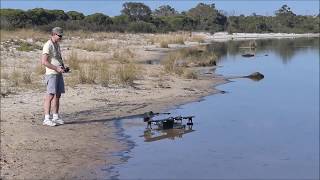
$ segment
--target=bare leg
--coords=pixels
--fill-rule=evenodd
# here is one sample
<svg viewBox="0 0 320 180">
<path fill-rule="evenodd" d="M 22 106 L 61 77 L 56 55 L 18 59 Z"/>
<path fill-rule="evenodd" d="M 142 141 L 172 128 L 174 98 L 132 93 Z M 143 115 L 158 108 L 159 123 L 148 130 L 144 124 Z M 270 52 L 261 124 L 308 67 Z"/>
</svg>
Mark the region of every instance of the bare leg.
<svg viewBox="0 0 320 180">
<path fill-rule="evenodd" d="M 46 94 L 44 100 L 44 109 L 45 115 L 49 115 L 50 113 L 51 106 L 51 102 L 54 96 L 53 94 Z"/>
<path fill-rule="evenodd" d="M 53 98 L 52 105 L 52 109 L 54 114 L 58 114 L 59 112 L 59 102 L 61 95 L 62 94 L 55 94 Z"/>
</svg>

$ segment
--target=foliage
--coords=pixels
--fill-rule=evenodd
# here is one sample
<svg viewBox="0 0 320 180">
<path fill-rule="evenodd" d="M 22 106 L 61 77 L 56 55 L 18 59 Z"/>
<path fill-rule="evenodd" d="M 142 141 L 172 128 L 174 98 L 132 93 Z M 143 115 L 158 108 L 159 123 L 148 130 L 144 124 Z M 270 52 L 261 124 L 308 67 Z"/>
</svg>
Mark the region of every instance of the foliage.
<svg viewBox="0 0 320 180">
<path fill-rule="evenodd" d="M 81 20 L 85 18 L 84 14 L 82 13 L 80 13 L 76 11 L 70 11 L 68 12 L 67 13 L 68 17 L 69 15 L 69 19 L 74 20 Z"/>
<path fill-rule="evenodd" d="M 223 29 L 227 22 L 227 17 L 225 16 L 216 9 L 214 4 L 208 5 L 210 4 L 199 3 L 196 7 L 191 9 L 186 13 L 187 15 L 188 16 L 193 18 L 197 23 L 197 29 L 202 30 L 211 31 L 218 31 L 223 30 Z"/>
<path fill-rule="evenodd" d="M 140 21 L 136 22 L 131 22 L 128 27 L 128 31 L 131 32 L 138 32 L 151 33 L 156 31 L 156 27 L 151 23 L 148 23 L 143 21 Z"/>
<path fill-rule="evenodd" d="M 156 9 L 155 10 L 152 14 L 155 16 L 170 16 L 177 15 L 178 13 L 175 9 L 168 5 L 163 5 L 161 6 Z"/>
<path fill-rule="evenodd" d="M 25 11 L 17 9 L 0 9 L 1 21 L 1 29 L 8 30 L 12 30 L 20 28 L 36 28 L 43 31 L 48 31 L 55 26 L 60 26 L 67 30 L 102 31 L 137 32 L 143 32 L 147 33 L 177 31 L 183 30 L 186 31 L 204 31 L 208 32 L 227 31 L 230 33 L 238 32 L 259 33 L 272 32 L 295 33 L 304 33 L 308 32 L 319 33 L 319 23 L 320 15 L 297 15 L 286 4 L 280 7 L 273 16 L 262 16 L 255 13 L 248 16 L 241 15 L 237 16 L 226 16 L 222 11 L 217 9 L 214 4 L 210 4 L 200 3 L 195 7 L 187 11 L 179 13 L 172 7 L 168 5 L 164 5 L 157 8 L 152 12 L 149 7 L 142 3 L 128 2 L 123 4 L 122 15 L 111 17 L 101 13 L 97 13 L 85 16 L 82 12 L 70 11 L 66 13 L 62 10 L 49 10 L 41 8 L 32 9 Z"/>
<path fill-rule="evenodd" d="M 131 21 L 149 21 L 151 18 L 151 10 L 149 7 L 142 3 L 128 2 L 127 2 L 123 4 L 123 8 L 121 12 L 122 12 L 123 15 L 127 15 Z"/>
</svg>

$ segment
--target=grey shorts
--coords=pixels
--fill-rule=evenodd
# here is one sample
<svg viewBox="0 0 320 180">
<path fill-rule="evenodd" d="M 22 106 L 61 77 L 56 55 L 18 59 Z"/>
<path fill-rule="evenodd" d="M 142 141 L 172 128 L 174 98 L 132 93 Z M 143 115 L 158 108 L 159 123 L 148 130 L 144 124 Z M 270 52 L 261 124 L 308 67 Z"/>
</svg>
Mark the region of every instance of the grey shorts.
<svg viewBox="0 0 320 180">
<path fill-rule="evenodd" d="M 58 94 L 65 93 L 64 81 L 63 76 L 62 74 L 52 74 L 50 75 L 45 75 L 45 82 L 47 86 L 47 93 L 50 94 Z"/>
</svg>

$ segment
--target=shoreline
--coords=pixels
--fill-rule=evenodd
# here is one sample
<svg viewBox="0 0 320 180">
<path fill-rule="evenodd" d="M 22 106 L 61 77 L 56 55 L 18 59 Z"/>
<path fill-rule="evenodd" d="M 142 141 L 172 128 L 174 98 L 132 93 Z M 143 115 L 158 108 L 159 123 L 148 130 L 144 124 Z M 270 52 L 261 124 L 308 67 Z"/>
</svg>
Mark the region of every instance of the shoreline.
<svg viewBox="0 0 320 180">
<path fill-rule="evenodd" d="M 219 32 L 214 34 L 199 32 L 198 34 L 197 32 L 192 34 L 197 35 L 204 36 L 207 42 L 213 42 L 211 41 L 219 42 L 223 42 L 231 40 L 247 40 L 266 39 L 275 39 L 294 38 L 311 38 L 320 37 L 320 33 L 306 33 L 302 34 L 288 33 L 237 33 L 229 34 L 226 32 Z"/>
<path fill-rule="evenodd" d="M 198 101 L 207 96 L 219 93 L 217 86 L 229 82 L 227 78 L 214 75 L 196 80 L 182 79 L 178 77 L 165 76 L 164 81 L 169 88 L 159 88 L 152 84 L 153 78 L 138 80 L 136 88 L 106 88 L 96 85 L 83 85 L 74 88 L 68 87 L 61 100 L 61 113 L 67 124 L 56 127 L 46 127 L 42 125 L 42 92 L 27 91 L 23 94 L 11 95 L 5 98 L 1 98 L 1 177 L 5 179 L 18 179 L 27 177 L 31 179 L 47 179 L 56 178 L 75 179 L 79 178 L 88 179 L 104 178 L 107 174 L 100 168 L 122 161 L 109 155 L 113 152 L 118 152 L 127 148 L 125 142 L 120 142 L 114 137 L 115 125 L 108 127 L 103 123 L 118 118 L 134 115 L 138 115 L 151 110 L 162 112 L 190 102 Z M 141 52 L 139 60 L 158 59 L 167 52 L 153 51 L 145 51 L 144 47 L 140 47 Z M 151 65 L 151 69 L 146 69 L 145 73 L 152 74 L 152 70 L 158 70 L 158 65 Z M 186 47 L 196 46 L 202 44 L 190 44 Z M 224 41 L 229 40 L 224 37 Z"/>
</svg>

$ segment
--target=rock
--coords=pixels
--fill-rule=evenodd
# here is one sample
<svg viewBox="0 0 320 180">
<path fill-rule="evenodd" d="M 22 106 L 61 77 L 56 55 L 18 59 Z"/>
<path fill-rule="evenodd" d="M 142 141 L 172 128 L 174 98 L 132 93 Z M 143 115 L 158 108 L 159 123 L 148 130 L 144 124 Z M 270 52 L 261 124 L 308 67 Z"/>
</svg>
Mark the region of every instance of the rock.
<svg viewBox="0 0 320 180">
<path fill-rule="evenodd" d="M 255 72 L 247 76 L 244 76 L 248 78 L 249 78 L 255 81 L 258 81 L 264 78 L 264 75 L 258 72 Z"/>
</svg>

